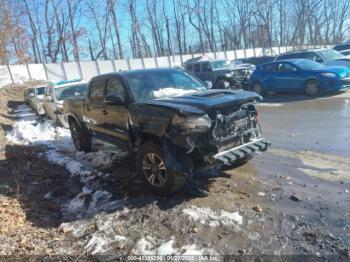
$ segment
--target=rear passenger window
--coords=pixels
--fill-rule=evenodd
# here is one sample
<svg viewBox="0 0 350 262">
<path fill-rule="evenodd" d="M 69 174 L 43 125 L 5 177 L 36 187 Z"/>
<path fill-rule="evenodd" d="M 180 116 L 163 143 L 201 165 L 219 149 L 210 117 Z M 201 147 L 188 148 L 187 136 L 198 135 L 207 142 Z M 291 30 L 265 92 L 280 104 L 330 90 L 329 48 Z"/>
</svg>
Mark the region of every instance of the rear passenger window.
<svg viewBox="0 0 350 262">
<path fill-rule="evenodd" d="M 198 63 L 196 64 L 194 64 L 194 72 L 200 72 L 200 64 Z"/>
<path fill-rule="evenodd" d="M 297 70 L 298 69 L 294 66 L 290 64 L 286 63 L 280 63 L 279 65 L 278 63 L 277 70 L 279 72 L 296 72 Z"/>
<path fill-rule="evenodd" d="M 104 86 L 105 81 L 102 79 L 97 79 L 92 81 L 90 87 L 90 91 L 89 96 L 92 98 L 103 98 L 104 96 L 105 87 Z"/>
<path fill-rule="evenodd" d="M 115 79 L 111 79 L 107 80 L 106 92 L 106 96 L 119 96 L 124 97 L 124 93 L 125 94 L 122 82 L 121 83 L 120 79 L 114 78 Z"/>
</svg>

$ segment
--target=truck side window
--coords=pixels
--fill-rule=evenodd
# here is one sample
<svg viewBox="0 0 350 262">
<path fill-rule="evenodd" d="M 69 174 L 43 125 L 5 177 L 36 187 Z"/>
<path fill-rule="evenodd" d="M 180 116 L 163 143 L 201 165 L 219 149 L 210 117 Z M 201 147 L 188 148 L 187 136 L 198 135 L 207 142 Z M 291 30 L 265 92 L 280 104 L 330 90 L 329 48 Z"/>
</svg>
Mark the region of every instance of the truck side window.
<svg viewBox="0 0 350 262">
<path fill-rule="evenodd" d="M 203 63 L 202 64 L 202 71 L 205 72 L 211 72 L 211 67 L 209 62 L 205 62 Z"/>
<path fill-rule="evenodd" d="M 106 92 L 106 96 L 119 96 L 124 97 L 125 93 L 124 90 L 123 85 L 120 79 L 114 78 L 110 79 L 108 79 L 107 82 Z"/>
<path fill-rule="evenodd" d="M 195 72 L 200 72 L 200 65 L 201 64 L 198 63 L 194 64 L 194 72 L 197 73 Z"/>
<path fill-rule="evenodd" d="M 192 73 L 193 71 L 193 64 L 188 64 L 187 66 L 186 64 L 186 69 L 187 71 Z"/>
<path fill-rule="evenodd" d="M 104 80 L 100 79 L 95 79 L 97 80 L 93 80 L 90 87 L 90 91 L 89 96 L 92 98 L 103 98 L 105 89 L 104 82 Z"/>
</svg>

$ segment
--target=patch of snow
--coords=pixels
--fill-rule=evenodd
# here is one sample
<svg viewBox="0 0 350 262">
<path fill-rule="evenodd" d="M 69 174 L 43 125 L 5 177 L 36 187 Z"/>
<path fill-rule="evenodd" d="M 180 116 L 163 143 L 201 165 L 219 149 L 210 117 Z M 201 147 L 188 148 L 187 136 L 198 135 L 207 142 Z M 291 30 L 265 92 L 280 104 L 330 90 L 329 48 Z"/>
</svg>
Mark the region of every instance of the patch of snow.
<svg viewBox="0 0 350 262">
<path fill-rule="evenodd" d="M 109 250 L 111 244 L 115 242 L 127 241 L 126 240 L 126 238 L 124 236 L 116 235 L 115 234 L 113 238 L 107 238 L 100 234 L 96 233 L 95 233 L 89 241 L 86 246 L 86 249 L 90 251 L 91 254 L 102 254 Z"/>
<path fill-rule="evenodd" d="M 157 255 L 163 256 L 168 255 L 173 255 L 177 253 L 179 251 L 175 249 L 174 248 L 173 246 L 175 241 L 176 240 L 172 239 L 168 241 L 161 244 L 157 249 Z"/>
<path fill-rule="evenodd" d="M 159 256 L 174 255 L 218 255 L 215 251 L 211 249 L 205 249 L 197 247 L 195 244 L 185 245 L 178 248 L 175 247 L 175 241 L 174 237 L 167 241 L 156 240 L 153 236 L 146 236 L 137 241 L 135 245 L 133 253 L 136 255 L 161 255 Z"/>
<path fill-rule="evenodd" d="M 188 256 L 198 256 L 203 255 L 203 251 L 199 249 L 198 248 L 195 244 L 191 244 L 193 245 L 187 245 L 183 247 L 182 246 L 182 250 L 184 250 L 184 253 L 181 255 Z"/>
<path fill-rule="evenodd" d="M 285 105 L 281 103 L 280 103 L 259 103 L 258 106 L 265 107 L 281 107 Z"/>
<path fill-rule="evenodd" d="M 136 243 L 134 253 L 137 255 L 154 255 L 156 251 L 152 250 L 154 247 L 154 239 L 150 236 L 146 236 L 146 238 L 142 238 Z"/>
<path fill-rule="evenodd" d="M 243 217 L 238 213 L 240 212 L 228 212 L 224 210 L 217 211 L 211 210 L 213 209 L 203 207 L 199 207 L 192 205 L 191 206 L 182 210 L 183 213 L 190 217 L 193 221 L 198 222 L 204 225 L 208 225 L 211 227 L 216 227 L 221 225 L 226 226 L 234 226 L 236 227 L 243 224 Z"/>
<path fill-rule="evenodd" d="M 165 88 L 157 90 L 158 91 L 153 91 L 153 96 L 156 98 L 163 98 L 179 96 L 187 94 L 192 93 L 195 91 L 193 90 L 188 90 L 176 88 L 174 88 L 168 87 L 170 88 Z"/>
<path fill-rule="evenodd" d="M 264 192 L 258 192 L 258 196 L 265 196 L 267 194 Z"/>
</svg>

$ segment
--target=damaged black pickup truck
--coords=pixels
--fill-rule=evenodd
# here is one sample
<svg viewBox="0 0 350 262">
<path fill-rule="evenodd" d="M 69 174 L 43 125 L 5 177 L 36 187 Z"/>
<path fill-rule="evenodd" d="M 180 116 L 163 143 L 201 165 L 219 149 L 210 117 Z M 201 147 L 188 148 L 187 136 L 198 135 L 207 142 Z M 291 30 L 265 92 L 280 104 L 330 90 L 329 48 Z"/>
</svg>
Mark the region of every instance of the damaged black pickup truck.
<svg viewBox="0 0 350 262">
<path fill-rule="evenodd" d="M 88 93 L 85 99 L 66 100 L 64 104 L 64 112 L 67 114 L 72 138 L 78 151 L 91 151 L 91 138 L 98 138 L 128 150 L 136 155 L 136 166 L 139 174 L 148 186 L 158 193 L 170 193 L 176 190 L 184 184 L 187 178 L 191 177 L 193 170 L 205 168 L 228 168 L 247 161 L 255 154 L 266 150 L 269 145 L 268 141 L 261 137 L 261 132 L 257 117 L 256 102 L 262 98 L 255 93 L 244 91 L 221 90 L 209 89 L 198 79 L 180 69 L 146 69 L 120 72 L 98 76 L 91 79 Z"/>
</svg>

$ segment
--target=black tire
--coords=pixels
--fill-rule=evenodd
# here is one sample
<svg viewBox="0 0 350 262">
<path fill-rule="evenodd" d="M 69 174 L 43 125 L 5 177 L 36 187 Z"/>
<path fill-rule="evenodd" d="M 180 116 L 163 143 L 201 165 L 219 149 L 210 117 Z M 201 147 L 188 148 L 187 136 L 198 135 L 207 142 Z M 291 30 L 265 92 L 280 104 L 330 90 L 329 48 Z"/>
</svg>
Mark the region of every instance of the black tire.
<svg viewBox="0 0 350 262">
<path fill-rule="evenodd" d="M 264 88 L 263 87 L 261 83 L 259 82 L 254 82 L 251 86 L 251 91 L 256 93 L 262 96 L 266 95 L 265 94 Z"/>
<path fill-rule="evenodd" d="M 230 88 L 230 84 L 228 80 L 223 79 L 219 79 L 219 81 L 218 79 L 215 85 L 215 88 L 220 89 L 228 89 Z"/>
<path fill-rule="evenodd" d="M 305 82 L 305 94 L 309 96 L 315 96 L 319 95 L 321 90 L 319 81 L 315 79 L 310 79 Z"/>
<path fill-rule="evenodd" d="M 225 165 L 220 168 L 221 171 L 226 171 L 231 170 L 235 168 L 237 168 L 244 165 L 250 160 L 254 157 L 251 155 L 250 155 L 245 157 L 241 159 L 240 159 L 231 165 Z"/>
<path fill-rule="evenodd" d="M 91 150 L 91 138 L 89 134 L 79 126 L 77 122 L 75 120 L 71 120 L 70 122 L 69 120 L 69 126 L 72 139 L 75 146 L 78 151 L 90 152 Z"/>
<path fill-rule="evenodd" d="M 139 176 L 144 182 L 147 187 L 154 192 L 161 195 L 168 195 L 173 193 L 179 189 L 185 184 L 186 180 L 186 175 L 184 174 L 172 172 L 168 171 L 165 165 L 165 160 L 162 148 L 158 145 L 152 142 L 145 142 L 140 148 L 137 154 L 136 159 L 136 163 L 137 171 Z M 152 163 L 152 157 L 154 161 Z"/>
</svg>

